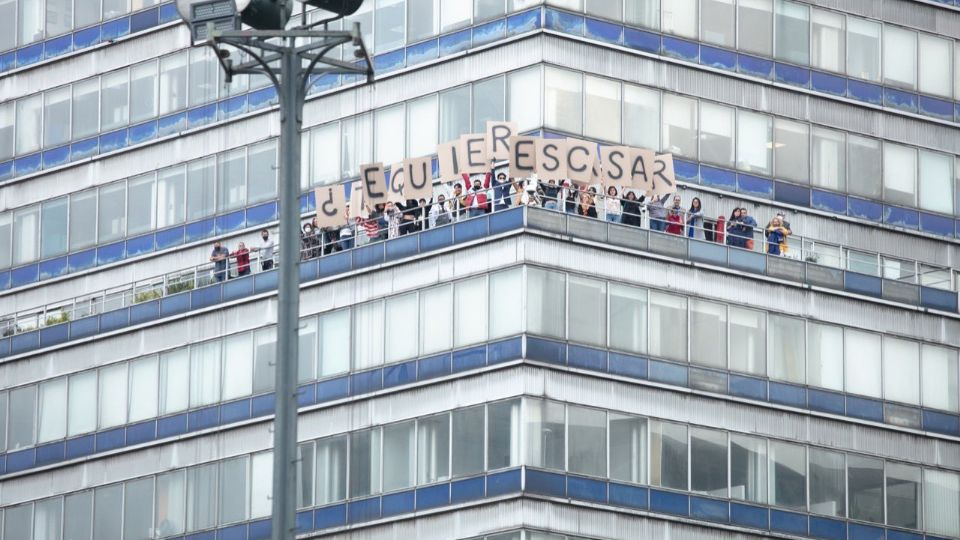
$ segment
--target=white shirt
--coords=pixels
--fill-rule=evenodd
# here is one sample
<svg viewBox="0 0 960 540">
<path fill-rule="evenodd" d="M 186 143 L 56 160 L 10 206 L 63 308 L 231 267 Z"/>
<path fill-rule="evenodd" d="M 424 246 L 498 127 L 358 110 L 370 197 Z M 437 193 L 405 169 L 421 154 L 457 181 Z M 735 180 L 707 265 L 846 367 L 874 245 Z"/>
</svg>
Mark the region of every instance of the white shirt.
<svg viewBox="0 0 960 540">
<path fill-rule="evenodd" d="M 273 257 L 275 247 L 275 243 L 272 237 L 269 237 L 265 240 L 261 237 L 260 245 L 257 248 L 261 257 Z"/>
</svg>

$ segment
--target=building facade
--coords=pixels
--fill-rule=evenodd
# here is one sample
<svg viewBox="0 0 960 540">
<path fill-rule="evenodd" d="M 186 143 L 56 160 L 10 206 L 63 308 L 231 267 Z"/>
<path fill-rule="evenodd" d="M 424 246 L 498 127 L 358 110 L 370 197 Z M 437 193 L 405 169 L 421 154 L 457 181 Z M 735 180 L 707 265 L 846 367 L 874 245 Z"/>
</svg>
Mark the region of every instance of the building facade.
<svg viewBox="0 0 960 540">
<path fill-rule="evenodd" d="M 791 224 L 788 256 L 766 254 L 764 235 L 755 233 L 753 250 L 533 207 L 510 208 L 303 261 L 301 275 L 299 537 L 474 540 L 790 537 L 836 540 L 960 538 L 960 158 L 960 5 L 954 0 L 368 0 L 357 15 L 377 69 L 374 85 L 343 76 L 316 79 L 304 112 L 303 220 L 314 213 L 313 187 L 354 179 L 361 164 L 434 154 L 437 144 L 483 129 L 487 120 L 512 120 L 522 132 L 673 152 L 683 206 L 699 197 L 710 222 L 744 206 L 761 226 L 780 211 Z M 216 281 L 208 261 L 213 243 L 258 245 L 262 228 L 276 236 L 277 96 L 266 80 L 241 76 L 226 84 L 208 49 L 192 47 L 171 3 L 70 0 L 0 0 L 0 540 L 250 539 L 269 537 L 277 273 L 253 262 L 251 275 Z"/>
</svg>

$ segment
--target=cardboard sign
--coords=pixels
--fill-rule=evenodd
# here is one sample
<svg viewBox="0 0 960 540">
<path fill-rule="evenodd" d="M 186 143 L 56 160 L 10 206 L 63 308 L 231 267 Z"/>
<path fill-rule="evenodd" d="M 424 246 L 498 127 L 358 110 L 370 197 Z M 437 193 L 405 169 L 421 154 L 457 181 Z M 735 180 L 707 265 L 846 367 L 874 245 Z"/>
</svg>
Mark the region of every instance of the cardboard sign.
<svg viewBox="0 0 960 540">
<path fill-rule="evenodd" d="M 536 140 L 536 172 L 539 179 L 544 181 L 551 180 L 555 180 L 559 181 L 568 178 L 568 164 L 566 159 L 567 151 L 567 144 L 565 140 L 561 139 L 543 139 L 541 138 Z"/>
<path fill-rule="evenodd" d="M 460 177 L 459 171 L 460 163 L 459 141 L 454 141 L 437 145 L 439 172 L 441 182 L 447 182 L 454 181 Z"/>
<path fill-rule="evenodd" d="M 570 180 L 582 184 L 589 184 L 599 179 L 599 167 L 595 174 L 594 170 L 597 159 L 596 144 L 594 143 L 577 139 L 567 138 L 567 158 L 568 176 Z"/>
<path fill-rule="evenodd" d="M 374 163 L 360 166 L 360 182 L 362 186 L 363 199 L 371 209 L 376 204 L 382 203 L 387 201 L 387 189 L 383 163 Z"/>
<path fill-rule="evenodd" d="M 458 142 L 460 150 L 460 166 L 459 173 L 476 174 L 481 174 L 489 171 L 490 165 L 487 155 L 486 137 L 482 134 L 470 134 L 461 136 Z"/>
<path fill-rule="evenodd" d="M 518 134 L 517 126 L 515 122 L 504 122 L 486 121 L 486 140 L 488 160 L 492 162 L 508 160 L 510 155 L 510 139 Z"/>
<path fill-rule="evenodd" d="M 632 186 L 630 148 L 622 146 L 608 146 L 601 148 L 602 172 L 602 182 L 606 187 L 613 186 L 620 188 Z"/>
<path fill-rule="evenodd" d="M 346 208 L 346 200 L 344 191 L 344 187 L 341 183 L 335 185 L 315 188 L 317 226 L 322 228 L 329 227 L 338 227 L 343 226 L 346 222 L 345 212 Z"/>
<path fill-rule="evenodd" d="M 353 183 L 351 186 L 351 195 L 348 206 L 349 213 L 349 217 L 351 220 L 357 217 L 365 217 L 364 201 L 365 199 L 363 186 L 364 182 L 362 180 Z"/>
<path fill-rule="evenodd" d="M 404 203 L 406 200 L 403 195 L 403 191 L 406 180 L 405 162 L 399 162 L 392 165 L 390 171 L 390 179 L 387 196 L 387 201 Z"/>
<path fill-rule="evenodd" d="M 538 137 L 528 136 L 514 136 L 509 141 L 510 146 L 509 163 L 509 177 L 518 178 L 524 178 L 536 173 L 537 161 L 536 157 L 537 153 L 537 143 Z"/>
<path fill-rule="evenodd" d="M 637 148 L 631 148 L 630 155 L 630 171 L 633 187 L 642 193 L 649 193 L 653 187 L 653 181 L 652 179 L 656 155 L 653 151 Z"/>
<path fill-rule="evenodd" d="M 674 192 L 676 189 L 676 183 L 673 159 L 672 154 L 662 154 L 656 156 L 654 164 L 652 179 L 653 185 L 651 189 L 653 196 L 657 197 Z"/>
<path fill-rule="evenodd" d="M 423 199 L 428 200 L 433 196 L 432 169 L 432 161 L 430 157 L 420 157 L 411 159 L 404 161 L 406 182 L 403 188 L 403 197 L 406 199 L 412 199 L 416 200 Z"/>
</svg>

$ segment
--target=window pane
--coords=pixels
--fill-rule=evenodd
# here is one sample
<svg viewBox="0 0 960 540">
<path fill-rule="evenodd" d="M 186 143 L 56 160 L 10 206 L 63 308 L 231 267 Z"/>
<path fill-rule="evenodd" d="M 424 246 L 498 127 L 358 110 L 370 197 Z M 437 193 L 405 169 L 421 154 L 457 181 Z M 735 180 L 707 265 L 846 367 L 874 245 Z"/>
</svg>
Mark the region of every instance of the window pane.
<svg viewBox="0 0 960 540">
<path fill-rule="evenodd" d="M 814 513 L 845 518 L 846 512 L 846 502 L 845 457 L 843 453 L 833 452 L 811 448 L 809 458 L 810 490 L 810 511 Z"/>
<path fill-rule="evenodd" d="M 882 159 L 880 141 L 848 134 L 848 169 L 849 189 L 850 193 L 874 199 L 879 199 L 881 195 L 881 167 Z"/>
<path fill-rule="evenodd" d="M 697 299 L 690 299 L 690 316 L 691 340 L 690 362 L 713 367 L 726 368 L 727 364 L 727 309 L 725 305 Z"/>
<path fill-rule="evenodd" d="M 39 389 L 39 427 L 37 441 L 41 443 L 57 439 L 64 438 L 66 431 L 67 381 L 66 377 L 61 378 L 41 383 Z"/>
<path fill-rule="evenodd" d="M 808 329 L 809 348 L 808 381 L 810 385 L 839 391 L 843 391 L 844 363 L 843 330 L 839 327 L 809 322 Z"/>
<path fill-rule="evenodd" d="M 420 325 L 422 349 L 424 355 L 452 349 L 452 286 L 448 285 L 422 291 L 420 295 L 420 313 L 421 321 Z"/>
<path fill-rule="evenodd" d="M 702 429 L 691 429 L 690 434 L 691 491 L 721 497 L 727 497 L 728 474 L 727 436 L 725 432 Z"/>
<path fill-rule="evenodd" d="M 380 492 L 380 429 L 350 433 L 350 491 L 348 495 L 352 498 Z"/>
<path fill-rule="evenodd" d="M 8 159 L 14 155 L 14 147 L 15 109 L 15 103 L 11 101 L 0 105 L 0 159 L 4 160 Z"/>
<path fill-rule="evenodd" d="M 41 258 L 46 258 L 67 252 L 68 212 L 68 197 L 60 197 L 60 198 L 44 202 L 42 207 L 41 240 Z"/>
<path fill-rule="evenodd" d="M 812 150 L 813 168 L 811 176 L 812 185 L 839 191 L 845 191 L 845 165 L 846 157 L 845 136 L 843 132 L 830 130 L 818 127 L 814 127 L 812 131 Z"/>
<path fill-rule="evenodd" d="M 19 99 L 16 103 L 16 153 L 20 155 L 32 152 L 40 149 L 42 127 L 41 123 L 43 99 L 42 93 L 30 97 Z"/>
<path fill-rule="evenodd" d="M 373 114 L 364 114 L 351 119 L 341 121 L 341 176 L 355 176 L 359 173 L 359 165 L 371 162 L 373 157 Z"/>
<path fill-rule="evenodd" d="M 404 111 L 404 104 L 384 108 L 375 111 L 376 137 L 375 160 L 388 165 L 402 161 L 405 157 L 404 132 Z"/>
<path fill-rule="evenodd" d="M 701 13 L 700 17 L 701 23 L 700 33 L 702 41 L 726 47 L 734 48 L 735 39 L 735 9 L 733 0 L 701 0 Z"/>
<path fill-rule="evenodd" d="M 768 175 L 772 173 L 772 122 L 770 116 L 740 110 L 737 114 L 737 168 L 744 171 Z"/>
<path fill-rule="evenodd" d="M 881 341 L 879 335 L 847 329 L 844 338 L 844 345 L 846 390 L 849 392 L 874 397 L 881 398 Z"/>
<path fill-rule="evenodd" d="M 189 396 L 189 373 L 190 369 L 188 348 L 181 349 L 162 354 L 160 360 L 160 415 L 181 411 L 187 409 Z"/>
<path fill-rule="evenodd" d="M 350 310 L 345 309 L 321 315 L 319 319 L 319 376 L 323 377 L 348 371 L 350 364 Z"/>
<path fill-rule="evenodd" d="M 335 122 L 310 130 L 310 136 L 311 148 L 310 152 L 311 166 L 311 181 L 313 185 L 324 185 L 336 182 L 340 178 L 341 170 L 339 161 L 341 152 L 340 147 L 340 139 L 339 124 Z"/>
<path fill-rule="evenodd" d="M 775 58 L 802 65 L 809 64 L 809 15 L 810 7 L 801 4 L 784 0 L 776 0 L 776 27 L 775 31 L 776 41 Z"/>
<path fill-rule="evenodd" d="M 182 469 L 157 476 L 156 483 L 156 497 L 155 522 L 158 535 L 163 536 L 178 534 L 184 532 L 185 522 L 185 473 Z"/>
<path fill-rule="evenodd" d="M 220 391 L 220 340 L 190 346 L 190 407 L 196 407 L 211 404 L 219 401 Z"/>
<path fill-rule="evenodd" d="M 219 508 L 219 521 L 221 525 L 246 520 L 248 484 L 247 480 L 248 466 L 248 458 L 244 456 L 239 458 L 224 461 L 220 463 Z"/>
<path fill-rule="evenodd" d="M 884 522 L 883 506 L 884 502 L 884 465 L 883 460 L 851 455 L 848 458 L 848 476 L 847 480 L 849 488 L 850 518 L 880 523 Z"/>
<path fill-rule="evenodd" d="M 654 355 L 683 361 L 687 359 L 687 299 L 683 297 L 650 291 L 649 339 L 649 353 Z"/>
<path fill-rule="evenodd" d="M 68 436 L 90 432 L 96 429 L 97 415 L 97 400 L 91 398 L 97 392 L 97 371 L 89 371 L 73 375 L 69 378 L 68 399 Z"/>
<path fill-rule="evenodd" d="M 460 409 L 452 411 L 452 475 L 455 477 L 473 475 L 484 471 L 484 424 L 485 418 L 484 407 L 481 405 L 464 409 Z"/>
<path fill-rule="evenodd" d="M 419 420 L 417 430 L 417 458 L 418 484 L 432 483 L 449 479 L 449 458 L 450 434 L 449 427 L 450 417 L 447 413 Z M 385 448 L 385 456 L 391 455 Z M 385 476 L 384 489 L 387 489 Z M 410 472 L 412 480 L 412 466 Z"/>
<path fill-rule="evenodd" d="M 919 151 L 920 190 L 919 195 L 920 208 L 952 215 L 954 211 L 953 202 L 954 198 L 953 189 L 953 159 L 948 155 L 925 151 Z"/>
<path fill-rule="evenodd" d="M 392 362 L 417 356 L 417 340 L 410 337 L 418 335 L 418 300 L 416 292 L 386 299 L 386 339 L 385 344 L 386 362 Z"/>
<path fill-rule="evenodd" d="M 915 529 L 919 528 L 921 507 L 921 468 L 896 463 L 888 462 L 885 470 L 886 484 L 886 492 L 887 524 L 900 527 Z"/>
<path fill-rule="evenodd" d="M 486 278 L 482 276 L 476 278 L 458 281 L 454 287 L 454 311 L 455 347 L 465 346 L 483 341 L 487 338 L 487 295 Z"/>
<path fill-rule="evenodd" d="M 889 143 L 883 143 L 883 162 L 884 200 L 893 203 L 916 206 L 917 149 Z"/>
<path fill-rule="evenodd" d="M 85 491 L 66 496 L 64 499 L 64 517 L 63 528 L 67 533 L 64 540 L 87 540 L 91 538 L 93 491 Z"/>
<path fill-rule="evenodd" d="M 582 77 L 581 73 L 555 68 L 545 68 L 545 77 L 544 106 L 545 115 L 544 122 L 545 126 L 558 129 L 575 134 L 582 134 L 583 98 Z"/>
<path fill-rule="evenodd" d="M 247 205 L 267 200 L 276 197 L 277 193 L 276 173 L 277 169 L 277 139 L 273 139 L 251 146 L 248 151 L 247 172 Z"/>
<path fill-rule="evenodd" d="M 504 0 L 474 0 L 474 15 L 476 20 L 482 20 L 496 17 L 505 13 L 505 9 Z"/>
<path fill-rule="evenodd" d="M 250 483 L 251 487 L 250 502 L 250 518 L 255 519 L 269 516 L 272 508 L 272 502 L 270 497 L 272 493 L 273 467 L 273 455 L 271 451 L 254 454 L 251 458 L 251 470 Z"/>
<path fill-rule="evenodd" d="M 70 126 L 71 86 L 65 86 L 60 88 L 46 92 L 44 96 L 44 110 L 43 114 L 44 124 L 44 147 L 50 147 L 59 145 L 68 141 L 70 137 Z"/>
<path fill-rule="evenodd" d="M 642 353 L 647 351 L 647 290 L 615 283 L 611 283 L 609 287 L 610 298 L 609 303 L 610 320 L 609 327 L 609 347 L 625 351 Z"/>
<path fill-rule="evenodd" d="M 130 87 L 130 121 L 133 123 L 155 117 L 157 113 L 158 96 L 157 91 L 157 64 L 155 60 L 131 67 L 130 76 L 131 80 Z"/>
<path fill-rule="evenodd" d="M 307 319 L 301 319 L 298 331 L 298 372 L 299 382 L 311 381 L 317 379 L 317 344 L 318 326 L 316 318 L 312 317 Z M 349 342 L 341 334 L 338 341 Z"/>
<path fill-rule="evenodd" d="M 805 323 L 803 319 L 788 318 L 772 314 L 769 318 L 769 349 L 768 353 L 769 365 L 769 374 L 772 378 L 801 384 L 805 384 Z"/>
<path fill-rule="evenodd" d="M 770 503 L 777 506 L 803 510 L 806 506 L 806 464 L 805 447 L 799 445 L 770 441 L 769 447 L 770 459 Z"/>
<path fill-rule="evenodd" d="M 766 374 L 764 357 L 766 349 L 766 314 L 759 311 L 749 310 L 731 306 L 728 314 L 730 322 L 729 334 L 730 352 L 730 369 L 760 375 Z"/>
<path fill-rule="evenodd" d="M 253 392 L 258 393 L 274 390 L 276 363 L 276 326 L 255 331 L 254 336 L 254 353 Z"/>
<path fill-rule="evenodd" d="M 354 328 L 359 329 L 354 334 L 354 368 L 359 370 L 381 364 L 383 360 L 383 318 L 383 301 L 376 301 L 354 306 Z M 359 331 L 363 328 L 367 331 Z"/>
<path fill-rule="evenodd" d="M 129 421 L 134 422 L 156 417 L 158 408 L 158 359 L 156 355 L 136 360 L 130 363 L 129 384 L 130 392 L 129 415 Z"/>
<path fill-rule="evenodd" d="M 607 453 L 606 412 L 600 410 L 571 406 L 568 408 L 569 422 L 569 464 L 568 468 L 570 472 L 599 477 L 604 477 L 607 473 L 606 457 Z"/>
<path fill-rule="evenodd" d="M 127 234 L 131 236 L 153 230 L 155 226 L 156 194 L 153 172 L 143 176 L 129 180 L 127 190 L 127 205 L 128 209 Z"/>
<path fill-rule="evenodd" d="M 570 340 L 593 345 L 604 346 L 606 339 L 606 282 L 571 276 L 568 282 L 569 286 L 568 336 Z"/>
<path fill-rule="evenodd" d="M 123 237 L 125 233 L 126 204 L 126 186 L 124 182 L 117 182 L 100 188 L 99 193 L 98 239 L 100 243 L 108 242 Z"/>
<path fill-rule="evenodd" d="M 809 124 L 789 121 L 777 118 L 774 124 L 775 173 L 778 177 L 806 183 L 809 178 Z"/>
<path fill-rule="evenodd" d="M 917 56 L 917 33 L 896 26 L 886 25 L 883 32 L 883 83 L 914 90 L 916 88 L 917 78 L 916 60 Z"/>
<path fill-rule="evenodd" d="M 661 149 L 659 138 L 660 130 L 660 95 L 658 91 L 628 84 L 624 84 L 623 102 L 623 144 L 655 150 Z"/>
<path fill-rule="evenodd" d="M 662 3 L 662 28 L 664 32 L 670 33 L 689 38 L 697 39 L 697 0 L 670 0 Z"/>
<path fill-rule="evenodd" d="M 516 300 L 522 289 L 522 283 L 523 277 L 522 268 L 518 267 L 510 270 L 494 273 L 490 275 L 489 303 L 490 307 L 490 334 L 489 339 L 493 339 L 517 334 L 522 331 L 522 310 L 518 309 L 519 305 Z"/>
<path fill-rule="evenodd" d="M 919 34 L 919 46 L 922 53 L 919 60 L 919 90 L 924 93 L 942 96 L 949 98 L 951 94 L 952 79 L 951 74 L 953 44 L 951 40 L 944 39 L 926 34 Z"/>
<path fill-rule="evenodd" d="M 688 459 L 687 450 L 688 446 L 687 431 L 687 426 L 656 421 L 650 421 L 651 438 L 650 479 L 652 485 L 681 490 L 688 490 Z"/>
<path fill-rule="evenodd" d="M 25 209 L 19 210 L 14 214 L 14 237 L 13 264 L 16 265 L 37 260 L 39 251 L 40 205 L 34 205 Z"/>
<path fill-rule="evenodd" d="M 176 166 L 158 171 L 157 206 L 157 229 L 184 222 L 185 217 L 185 170 L 183 166 Z"/>
<path fill-rule="evenodd" d="M 766 503 L 767 497 L 767 442 L 763 439 L 734 434 L 731 434 L 730 442 L 731 498 L 760 503 Z"/>
<path fill-rule="evenodd" d="M 189 221 L 213 215 L 215 211 L 215 158 L 211 157 L 189 163 L 187 167 L 187 196 L 186 217 Z"/>
<path fill-rule="evenodd" d="M 38 540 L 45 539 L 59 540 L 61 533 L 61 522 L 62 500 L 59 496 L 36 502 L 34 506 L 34 524 L 33 537 Z"/>
<path fill-rule="evenodd" d="M 6 268 L 10 267 L 12 255 L 12 214 L 9 212 L 0 214 L 0 269 Z"/>
<path fill-rule="evenodd" d="M 471 90 L 469 86 L 464 86 L 440 93 L 440 110 L 439 114 L 440 124 L 440 142 L 448 142 L 456 140 L 462 135 L 470 132 L 471 122 L 470 114 L 471 110 L 470 104 Z"/>
<path fill-rule="evenodd" d="M 883 340 L 883 365 L 884 399 L 918 405 L 920 401 L 920 350 L 919 343 L 885 336 Z"/>
<path fill-rule="evenodd" d="M 408 102 L 406 107 L 407 113 L 407 130 L 408 152 L 409 156 L 422 156 L 436 154 L 436 146 L 439 142 L 438 137 L 439 121 L 438 94 L 432 94 L 425 97 Z"/>
<path fill-rule="evenodd" d="M 541 68 L 537 66 L 508 73 L 507 77 L 508 101 L 508 121 L 516 122 L 520 131 L 530 130 L 540 126 L 541 110 L 541 92 L 529 90 L 541 88 L 540 79 Z M 443 137 L 443 132 L 441 128 L 441 141 L 448 141 L 452 139 Z"/>
<path fill-rule="evenodd" d="M 924 503 L 925 529 L 930 532 L 955 536 L 960 535 L 960 514 L 957 510 L 960 505 L 960 474 L 944 471 L 929 469 L 924 469 Z"/>
<path fill-rule="evenodd" d="M 316 447 L 317 463 L 316 504 L 321 505 L 346 499 L 347 455 L 347 435 L 342 435 L 319 440 Z"/>
<path fill-rule="evenodd" d="M 219 79 L 219 63 L 214 57 L 212 51 L 205 47 L 200 48 L 194 48 L 190 50 L 189 79 L 189 106 L 191 107 L 214 101 L 217 96 L 217 90 Z"/>
<path fill-rule="evenodd" d="M 246 182 L 245 149 L 241 148 L 217 156 L 217 189 L 219 196 L 217 207 L 218 211 L 232 210 L 243 206 L 246 198 Z"/>
<path fill-rule="evenodd" d="M 252 333 L 247 332 L 224 338 L 223 345 L 224 349 L 223 354 L 224 367 L 223 372 L 223 399 L 227 400 L 250 395 L 252 391 L 253 356 L 252 339 Z"/>
<path fill-rule="evenodd" d="M 101 79 L 101 122 L 100 129 L 104 131 L 126 125 L 128 121 L 128 90 L 129 72 L 124 69 L 103 75 Z"/>
<path fill-rule="evenodd" d="M 687 98 L 672 94 L 663 94 L 663 150 L 696 159 L 698 146 L 698 133 L 697 100 Z"/>
<path fill-rule="evenodd" d="M 924 406 L 953 411 L 958 411 L 958 369 L 957 352 L 952 349 L 924 344 L 922 348 L 922 394 Z"/>
<path fill-rule="evenodd" d="M 217 463 L 204 465 L 187 469 L 187 531 L 190 532 L 211 527 L 216 524 L 217 500 L 216 494 L 217 486 Z"/>
<path fill-rule="evenodd" d="M 738 0 L 738 16 L 740 31 L 738 37 L 738 45 L 740 50 L 770 57 L 772 55 L 773 27 L 772 0 Z"/>
<path fill-rule="evenodd" d="M 563 404 L 547 401 L 532 399 L 524 399 L 524 411 L 527 451 L 527 458 L 525 463 L 530 466 L 564 470 L 565 466 L 565 408 Z"/>
<path fill-rule="evenodd" d="M 31 538 L 31 526 L 32 522 L 31 518 L 32 506 L 31 502 L 17 507 L 13 507 L 5 509 L 4 534 L 5 538 L 22 538 L 24 539 Z"/>
<path fill-rule="evenodd" d="M 407 42 L 413 42 L 418 41 L 434 35 L 438 32 L 438 25 L 439 11 L 438 0 L 408 0 L 408 31 Z M 380 24 L 379 17 L 377 23 Z M 378 48 L 378 50 L 387 50 L 383 49 Z M 378 9 L 380 1 L 378 0 Z M 448 3 L 448 0 L 442 4 Z"/>
<path fill-rule="evenodd" d="M 122 496 L 123 484 L 116 484 L 109 486 L 95 489 L 93 537 L 98 540 L 120 540 L 122 535 L 121 524 L 122 513 L 118 511 L 122 506 Z"/>
<path fill-rule="evenodd" d="M 527 331 L 533 334 L 550 337 L 564 338 L 565 321 L 556 315 L 565 313 L 565 275 L 560 273 L 547 271 L 527 266 Z"/>
<path fill-rule="evenodd" d="M 659 29 L 660 25 L 660 0 L 629 0 L 625 2 L 624 11 L 624 18 L 627 24 L 654 29 Z"/>
<path fill-rule="evenodd" d="M 471 18 L 473 0 L 448 0 L 442 3 L 441 20 L 440 32 L 446 32 L 464 26 L 469 25 Z"/>
<path fill-rule="evenodd" d="M 187 74 L 188 50 L 177 53 L 163 56 L 160 60 L 159 103 L 159 114 L 162 115 L 186 108 L 187 102 Z"/>
<path fill-rule="evenodd" d="M 126 422 L 128 364 L 124 362 L 99 370 L 99 425 L 100 429 L 121 425 Z"/>
<path fill-rule="evenodd" d="M 845 18 L 843 14 L 814 8 L 812 15 L 812 66 L 843 74 L 845 66 Z"/>
<path fill-rule="evenodd" d="M 646 483 L 646 467 L 647 423 L 646 419 L 609 413 L 609 422 L 610 456 L 609 475 L 611 479 L 637 483 Z"/>
<path fill-rule="evenodd" d="M 621 84 L 617 81 L 587 76 L 584 82 L 585 95 L 584 112 L 585 121 L 584 128 L 584 136 L 607 141 L 620 142 L 621 138 Z"/>
<path fill-rule="evenodd" d="M 848 17 L 847 50 L 848 57 L 847 74 L 859 78 L 874 81 L 880 81 L 880 45 L 881 27 L 879 23 L 856 17 Z"/>
<path fill-rule="evenodd" d="M 152 518 L 154 487 L 154 480 L 152 476 L 137 480 L 125 482 L 123 522 L 124 538 L 129 540 L 150 538 L 153 534 L 152 527 Z"/>
<path fill-rule="evenodd" d="M 0 392 L 0 451 L 4 451 L 6 447 L 7 419 L 8 406 L 7 399 L 7 392 Z"/>
<path fill-rule="evenodd" d="M 701 121 L 700 150 L 701 160 L 708 162 L 730 167 L 734 166 L 734 127 L 735 109 L 703 102 L 701 106 Z"/>
<path fill-rule="evenodd" d="M 520 461 L 520 399 L 495 403 L 488 405 L 487 445 L 487 469 L 492 470 L 519 465 Z"/>
</svg>

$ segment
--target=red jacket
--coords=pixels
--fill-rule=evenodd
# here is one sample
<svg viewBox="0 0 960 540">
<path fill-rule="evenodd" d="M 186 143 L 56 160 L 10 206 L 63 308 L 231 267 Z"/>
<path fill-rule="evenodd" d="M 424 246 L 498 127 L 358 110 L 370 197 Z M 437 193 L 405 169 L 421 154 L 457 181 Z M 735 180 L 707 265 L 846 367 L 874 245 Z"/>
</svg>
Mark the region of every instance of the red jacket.
<svg viewBox="0 0 960 540">
<path fill-rule="evenodd" d="M 489 189 L 492 173 L 488 172 L 486 174 L 483 186 L 483 191 L 474 191 L 464 190 L 468 192 L 463 198 L 463 206 L 468 209 L 473 207 L 475 197 L 477 208 L 487 211 L 489 210 L 489 200 L 485 190 Z M 470 184 L 470 179 L 468 173 L 463 173 L 464 182 L 468 187 Z"/>
<path fill-rule="evenodd" d="M 238 272 L 242 273 L 246 271 L 249 267 L 250 261 L 249 254 L 249 250 L 246 248 L 235 251 L 232 255 L 236 257 L 237 266 Z"/>
</svg>

